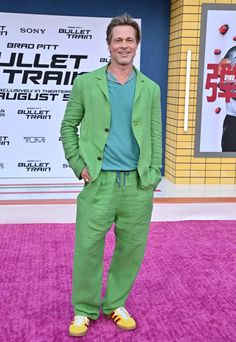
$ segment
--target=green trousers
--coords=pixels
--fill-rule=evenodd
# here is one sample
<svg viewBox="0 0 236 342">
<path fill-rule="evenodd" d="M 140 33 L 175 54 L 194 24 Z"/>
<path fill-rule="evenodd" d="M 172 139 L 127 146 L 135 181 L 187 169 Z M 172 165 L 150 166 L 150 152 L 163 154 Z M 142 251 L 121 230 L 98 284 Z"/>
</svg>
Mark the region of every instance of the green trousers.
<svg viewBox="0 0 236 342">
<path fill-rule="evenodd" d="M 74 311 L 76 315 L 85 315 L 93 319 L 99 318 L 100 308 L 106 314 L 108 314 L 118 307 L 125 306 L 125 302 L 131 289 L 141 265 L 143 259 L 149 228 L 153 204 L 153 188 L 143 190 L 140 185 L 140 180 L 137 171 L 124 172 L 102 171 L 95 181 L 85 186 L 79 195 L 77 203 L 76 234 L 74 257 L 73 284 L 72 293 L 72 303 L 74 307 Z M 101 295 L 103 268 L 103 258 L 105 237 L 114 222 L 115 224 L 115 234 L 116 240 L 115 247 L 107 278 L 106 293 L 102 301 Z"/>
</svg>

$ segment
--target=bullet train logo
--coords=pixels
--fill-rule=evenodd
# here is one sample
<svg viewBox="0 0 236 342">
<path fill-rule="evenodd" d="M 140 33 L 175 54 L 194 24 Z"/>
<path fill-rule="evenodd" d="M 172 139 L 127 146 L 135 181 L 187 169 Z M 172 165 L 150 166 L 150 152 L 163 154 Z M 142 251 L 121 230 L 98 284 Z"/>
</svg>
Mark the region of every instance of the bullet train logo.
<svg viewBox="0 0 236 342">
<path fill-rule="evenodd" d="M 91 29 L 84 29 L 83 27 L 79 27 L 69 26 L 66 28 L 59 28 L 58 31 L 59 34 L 63 34 L 67 36 L 68 39 L 74 39 L 89 40 L 93 38 L 92 32 Z"/>
<path fill-rule="evenodd" d="M 33 120 L 51 120 L 52 115 L 51 115 L 49 110 L 43 110 L 38 108 L 34 109 L 35 108 L 30 108 L 26 109 L 19 109 L 16 114 L 26 117 L 26 119 Z"/>
<path fill-rule="evenodd" d="M 41 53 L 37 53 L 30 56 L 22 52 L 11 52 L 10 55 L 0 53 L 0 65 L 1 79 L 4 77 L 8 84 L 13 84 L 17 81 L 23 84 L 34 83 L 32 84 L 38 85 L 42 84 L 45 85 L 52 83 L 58 85 L 72 85 L 75 78 L 78 74 L 81 61 L 88 58 L 88 55 L 60 54 L 53 54 L 49 56 L 42 55 Z"/>
<path fill-rule="evenodd" d="M 24 161 L 18 162 L 18 168 L 22 168 L 26 170 L 28 172 L 43 172 L 48 173 L 46 172 L 51 172 L 51 169 L 50 162 L 47 162 L 39 160 L 26 160 L 28 161 Z"/>
<path fill-rule="evenodd" d="M 7 28 L 6 26 L 2 25 L 0 25 L 0 36 L 7 36 L 8 33 Z"/>
<path fill-rule="evenodd" d="M 8 136 L 0 136 L 0 146 L 5 146 L 8 145 L 6 146 L 10 145 L 10 140 L 9 142 Z"/>
</svg>

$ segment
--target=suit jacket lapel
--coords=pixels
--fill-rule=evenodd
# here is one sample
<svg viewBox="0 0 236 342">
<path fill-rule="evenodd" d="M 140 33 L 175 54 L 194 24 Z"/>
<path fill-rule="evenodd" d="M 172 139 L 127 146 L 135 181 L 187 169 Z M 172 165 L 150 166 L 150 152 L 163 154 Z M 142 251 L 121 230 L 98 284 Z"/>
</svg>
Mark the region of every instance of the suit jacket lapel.
<svg viewBox="0 0 236 342">
<path fill-rule="evenodd" d="M 106 66 L 100 69 L 98 74 L 96 76 L 96 80 L 99 87 L 106 97 L 109 102 L 109 97 L 108 86 L 106 76 Z"/>
<path fill-rule="evenodd" d="M 136 102 L 141 94 L 144 83 L 144 80 L 141 73 L 136 69 L 137 74 L 136 87 L 134 101 L 134 106 Z"/>
<path fill-rule="evenodd" d="M 141 72 L 140 72 L 136 69 L 137 74 L 136 87 L 134 99 L 132 115 L 132 120 L 137 121 L 135 120 L 139 120 L 140 112 L 139 114 L 138 105 L 138 100 L 141 95 L 144 84 L 145 81 Z"/>
</svg>

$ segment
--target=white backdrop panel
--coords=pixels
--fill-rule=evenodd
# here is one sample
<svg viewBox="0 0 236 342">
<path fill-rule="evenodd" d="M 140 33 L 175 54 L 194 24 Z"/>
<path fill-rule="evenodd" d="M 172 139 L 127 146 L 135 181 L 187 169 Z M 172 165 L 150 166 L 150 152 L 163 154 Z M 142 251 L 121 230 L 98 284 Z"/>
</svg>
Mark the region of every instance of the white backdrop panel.
<svg viewBox="0 0 236 342">
<path fill-rule="evenodd" d="M 65 160 L 60 137 L 60 127 L 73 80 L 77 74 L 88 72 L 100 67 L 109 61 L 109 54 L 105 39 L 106 30 L 111 18 L 63 16 L 8 13 L 0 13 L 0 149 L 0 178 L 2 183 L 13 184 L 23 180 L 27 183 L 44 183 L 46 178 L 52 183 L 58 182 L 58 178 L 64 182 L 76 180 L 73 173 Z M 140 65 L 140 49 L 138 49 L 134 64 L 138 69 Z M 141 26 L 141 21 L 137 18 L 138 22 Z"/>
</svg>

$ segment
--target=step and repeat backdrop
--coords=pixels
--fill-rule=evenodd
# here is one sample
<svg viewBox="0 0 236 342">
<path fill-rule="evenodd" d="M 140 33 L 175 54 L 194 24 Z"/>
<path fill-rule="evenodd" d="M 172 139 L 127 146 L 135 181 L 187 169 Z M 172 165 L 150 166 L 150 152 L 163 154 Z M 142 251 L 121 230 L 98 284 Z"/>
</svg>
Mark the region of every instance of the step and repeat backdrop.
<svg viewBox="0 0 236 342">
<path fill-rule="evenodd" d="M 100 67 L 109 61 L 109 54 L 106 43 L 106 28 L 112 18 L 81 17 L 7 13 L 0 13 L 0 177 L 1 183 L 7 184 L 22 183 L 45 183 L 45 179 L 50 183 L 77 181 L 67 163 L 64 157 L 60 134 L 60 127 L 74 78 L 78 75 Z M 136 54 L 135 65 L 139 69 L 140 59 L 140 48 Z M 140 20 L 136 20 L 141 24 Z"/>
</svg>

